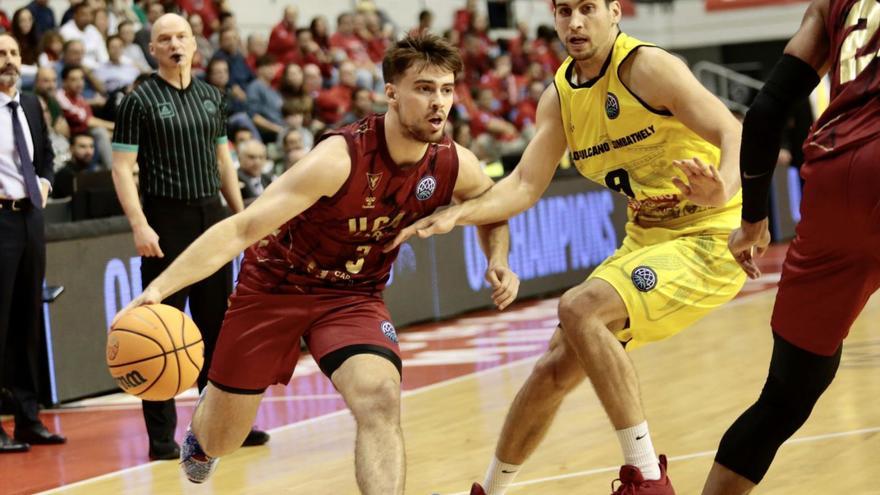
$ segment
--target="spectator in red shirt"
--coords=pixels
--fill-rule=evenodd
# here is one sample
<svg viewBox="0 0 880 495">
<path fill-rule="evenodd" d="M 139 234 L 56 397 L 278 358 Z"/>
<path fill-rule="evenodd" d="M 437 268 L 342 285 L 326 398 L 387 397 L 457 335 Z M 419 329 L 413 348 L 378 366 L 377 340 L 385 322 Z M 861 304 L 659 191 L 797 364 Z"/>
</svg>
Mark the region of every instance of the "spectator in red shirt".
<svg viewBox="0 0 880 495">
<path fill-rule="evenodd" d="M 546 86 L 543 81 L 535 81 L 529 82 L 527 96 L 519 102 L 511 114 L 511 119 L 518 130 L 523 131 L 534 126 L 536 119 L 536 114 L 538 102 Z"/>
<path fill-rule="evenodd" d="M 265 36 L 260 33 L 252 33 L 247 37 L 246 46 L 246 50 L 247 54 L 245 59 L 250 69 L 255 73 L 257 69 L 257 59 L 267 54 L 268 43 Z"/>
<path fill-rule="evenodd" d="M 338 71 L 339 73 L 339 83 L 329 89 L 320 92 L 315 100 L 315 110 L 317 118 L 328 125 L 336 124 L 351 107 L 353 95 L 358 86 L 357 81 L 356 67 L 352 61 L 345 61 L 340 64 Z"/>
<path fill-rule="evenodd" d="M 288 5 L 284 10 L 283 17 L 281 21 L 273 27 L 269 38 L 268 47 L 268 53 L 276 57 L 277 60 L 282 63 L 289 63 L 293 55 L 297 49 L 297 27 L 298 11 L 296 7 L 292 5 Z"/>
<path fill-rule="evenodd" d="M 198 14 L 204 23 L 203 32 L 205 37 L 209 37 L 220 28 L 219 13 L 217 6 L 213 0 L 177 0 L 178 5 L 186 14 Z M 209 60 L 209 57 L 204 60 Z"/>
<path fill-rule="evenodd" d="M 330 50 L 329 34 L 329 27 L 326 18 L 322 16 L 317 16 L 312 19 L 309 30 L 311 30 L 313 39 L 323 50 L 328 51 Z"/>
<path fill-rule="evenodd" d="M 341 13 L 337 19 L 337 29 L 335 33 L 331 35 L 329 41 L 331 49 L 343 51 L 348 59 L 361 66 L 365 61 L 370 61 L 364 42 L 355 32 L 354 16 L 350 13 Z"/>
<path fill-rule="evenodd" d="M 62 71 L 62 88 L 58 91 L 56 98 L 69 125 L 71 134 L 88 133 L 94 138 L 100 161 L 104 168 L 110 169 L 112 163 L 111 133 L 114 127 L 113 123 L 93 116 L 92 108 L 83 96 L 83 92 L 85 85 L 85 74 L 81 66 L 67 65 Z"/>
<path fill-rule="evenodd" d="M 463 34 L 471 26 L 473 17 L 476 15 L 476 0 L 467 0 L 465 8 L 457 10 L 454 12 L 453 30 Z"/>
<path fill-rule="evenodd" d="M 493 68 L 480 78 L 480 88 L 487 88 L 492 90 L 494 99 L 499 103 L 500 107 L 497 112 L 500 115 L 505 115 L 518 103 L 521 90 L 521 86 L 525 87 L 525 79 L 515 76 L 512 72 L 511 58 L 507 54 L 496 57 L 492 62 Z"/>
<path fill-rule="evenodd" d="M 297 31 L 297 49 L 290 55 L 289 62 L 304 67 L 309 64 L 313 64 L 319 67 L 323 78 L 329 79 L 332 78 L 334 67 L 329 53 L 321 48 L 319 44 L 314 41 L 312 31 L 308 28 L 299 28 Z"/>
<path fill-rule="evenodd" d="M 378 13 L 374 11 L 367 11 L 362 13 L 365 24 L 365 30 L 367 34 L 366 43 L 368 53 L 374 64 L 380 64 L 386 51 L 392 42 L 394 27 L 389 23 L 383 23 Z"/>
</svg>

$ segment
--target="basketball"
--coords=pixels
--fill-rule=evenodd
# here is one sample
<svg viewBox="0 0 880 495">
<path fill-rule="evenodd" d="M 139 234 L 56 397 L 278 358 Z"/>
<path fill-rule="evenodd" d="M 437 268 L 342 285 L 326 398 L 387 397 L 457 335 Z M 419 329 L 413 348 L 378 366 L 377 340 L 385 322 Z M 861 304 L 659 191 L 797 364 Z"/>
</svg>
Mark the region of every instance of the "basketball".
<svg viewBox="0 0 880 495">
<path fill-rule="evenodd" d="M 145 400 L 160 401 L 171 399 L 194 384 L 202 367 L 204 345 L 200 332 L 192 320 L 176 308 L 161 304 L 139 306 L 124 314 L 109 331 L 106 352 L 107 365 L 111 375 L 122 390 Z"/>
</svg>

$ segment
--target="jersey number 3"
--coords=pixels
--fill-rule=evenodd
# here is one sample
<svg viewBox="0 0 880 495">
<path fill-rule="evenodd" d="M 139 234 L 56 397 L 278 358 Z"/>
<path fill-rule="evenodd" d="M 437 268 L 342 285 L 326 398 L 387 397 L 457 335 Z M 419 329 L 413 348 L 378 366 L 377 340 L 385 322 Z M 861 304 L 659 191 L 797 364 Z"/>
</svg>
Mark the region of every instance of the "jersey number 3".
<svg viewBox="0 0 880 495">
<path fill-rule="evenodd" d="M 852 28 L 842 44 L 840 52 L 839 72 L 840 84 L 845 84 L 855 79 L 877 56 L 877 52 L 873 51 L 857 57 L 858 51 L 869 44 L 875 36 L 880 25 L 880 2 L 876 0 L 861 0 L 852 6 L 846 20 L 846 28 Z"/>
</svg>

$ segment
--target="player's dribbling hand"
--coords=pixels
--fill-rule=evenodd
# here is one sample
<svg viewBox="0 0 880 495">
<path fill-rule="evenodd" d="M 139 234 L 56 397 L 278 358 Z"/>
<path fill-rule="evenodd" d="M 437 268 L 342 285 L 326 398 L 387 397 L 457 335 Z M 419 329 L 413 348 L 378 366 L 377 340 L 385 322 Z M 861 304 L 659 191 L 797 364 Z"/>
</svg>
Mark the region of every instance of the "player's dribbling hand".
<svg viewBox="0 0 880 495">
<path fill-rule="evenodd" d="M 753 223 L 743 220 L 740 228 L 733 230 L 729 236 L 728 245 L 729 249 L 737 262 L 751 279 L 756 279 L 761 276 L 761 272 L 756 263 L 754 258 L 762 256 L 766 251 L 770 241 L 770 234 L 768 228 L 768 220 L 765 218 L 759 222 Z"/>
<path fill-rule="evenodd" d="M 503 310 L 513 302 L 517 296 L 520 282 L 517 275 L 506 265 L 492 265 L 487 268 L 485 276 L 493 290 L 492 297 L 493 302 L 499 310 Z"/>
<path fill-rule="evenodd" d="M 457 206 L 452 206 L 422 219 L 401 230 L 391 243 L 385 245 L 383 249 L 386 253 L 396 248 L 414 235 L 418 235 L 421 238 L 427 238 L 433 235 L 447 233 L 455 227 L 459 214 L 459 210 Z"/>
<path fill-rule="evenodd" d="M 133 229 L 134 240 L 137 252 L 140 256 L 147 257 L 165 257 L 159 245 L 159 235 L 148 225 L 143 225 Z"/>
<path fill-rule="evenodd" d="M 161 295 L 158 290 L 149 285 L 141 294 L 134 299 L 125 307 L 116 314 L 112 320 L 111 327 L 114 326 L 121 316 L 133 309 L 139 306 L 153 304 L 160 304 L 162 300 Z"/>
<path fill-rule="evenodd" d="M 696 158 L 690 159 L 673 161 L 673 165 L 683 172 L 687 179 L 687 184 L 676 176 L 672 180 L 673 184 L 680 190 L 684 197 L 693 203 L 701 206 L 720 207 L 725 205 L 727 201 L 725 190 L 725 184 L 716 167 L 710 166 Z"/>
</svg>

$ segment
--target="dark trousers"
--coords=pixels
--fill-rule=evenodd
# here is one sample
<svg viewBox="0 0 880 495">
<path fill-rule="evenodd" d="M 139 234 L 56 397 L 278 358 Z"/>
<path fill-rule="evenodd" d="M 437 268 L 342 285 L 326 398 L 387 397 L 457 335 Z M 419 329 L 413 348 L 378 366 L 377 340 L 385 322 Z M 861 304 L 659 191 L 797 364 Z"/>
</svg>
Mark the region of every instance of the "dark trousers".
<svg viewBox="0 0 880 495">
<path fill-rule="evenodd" d="M 37 397 L 38 358 L 41 339 L 41 297 L 45 268 L 45 244 L 43 215 L 41 210 L 29 207 L 15 212 L 5 207 L 0 209 L 0 387 L 8 390 L 12 396 L 12 404 L 15 414 L 16 428 L 39 422 Z"/>
<path fill-rule="evenodd" d="M 192 201 L 185 201 L 162 198 L 148 197 L 144 201 L 144 212 L 149 224 L 159 236 L 159 245 L 164 254 L 164 258 L 142 257 L 141 272 L 143 285 L 147 286 L 200 235 L 211 226 L 225 218 L 226 212 L 218 197 Z M 224 316 L 232 286 L 232 266 L 228 264 L 209 277 L 166 298 L 163 302 L 183 311 L 188 297 L 192 318 L 201 332 L 204 343 L 205 361 L 198 379 L 199 391 L 207 384 L 207 375 L 213 353 Z M 151 451 L 167 452 L 175 446 L 174 433 L 177 420 L 174 399 L 166 401 L 143 401 L 142 405 Z"/>
</svg>

